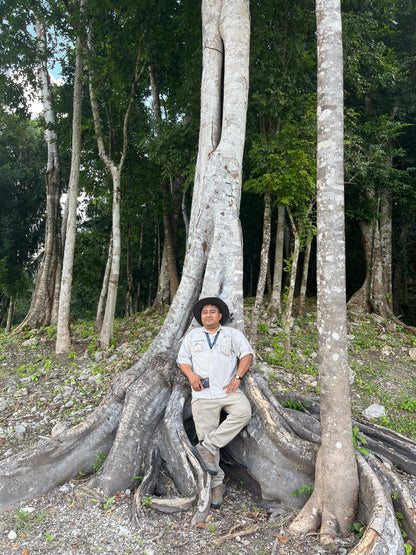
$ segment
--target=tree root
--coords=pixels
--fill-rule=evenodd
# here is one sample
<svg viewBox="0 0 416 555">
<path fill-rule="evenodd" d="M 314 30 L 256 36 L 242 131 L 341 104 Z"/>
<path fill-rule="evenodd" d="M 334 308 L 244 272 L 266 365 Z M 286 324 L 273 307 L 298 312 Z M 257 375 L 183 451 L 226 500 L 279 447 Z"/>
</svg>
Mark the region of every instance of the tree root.
<svg viewBox="0 0 416 555">
<path fill-rule="evenodd" d="M 79 475 L 90 474 L 93 470 L 93 465 L 97 463 L 97 456 L 106 455 L 110 450 L 120 419 L 123 407 L 122 403 L 110 394 L 100 405 L 100 411 L 96 411 L 82 423 L 38 444 L 34 447 L 5 459 L 0 462 L 0 509 L 15 505 L 22 501 L 30 499 L 43 494 L 71 479 Z"/>
<path fill-rule="evenodd" d="M 360 502 L 359 517 L 361 514 L 367 523 L 366 531 L 360 541 L 349 555 L 383 555 L 387 554 L 392 555 L 398 555 L 403 553 L 403 542 L 402 537 L 390 498 L 388 498 L 380 482 L 368 462 L 359 454 L 357 454 L 357 459 L 360 481 Z"/>
<path fill-rule="evenodd" d="M 183 380 L 177 379 L 173 353 L 154 356 L 150 375 L 143 366 L 137 365 L 118 378 L 101 404 L 84 422 L 55 436 L 24 452 L 0 462 L 0 508 L 9 507 L 42 494 L 79 474 L 91 474 L 97 456 L 103 454 L 107 457 L 101 470 L 82 486 L 106 497 L 133 485 L 138 474 L 144 472 L 144 479 L 134 497 L 133 509 L 136 519 L 148 508 L 170 513 L 195 507 L 191 525 L 205 522 L 210 509 L 211 495 L 211 476 L 204 471 L 194 456 L 184 422 L 189 416 L 189 390 Z M 242 468 L 259 487 L 263 499 L 294 507 L 305 505 L 307 494 L 293 496 L 293 491 L 314 482 L 315 462 L 320 433 L 319 403 L 314 399 L 294 394 L 282 394 L 276 399 L 259 376 L 248 375 L 243 385 L 252 405 L 253 416 L 249 424 L 227 447 L 226 451 L 238 468 Z M 392 555 L 403 553 L 403 540 L 394 512 L 402 513 L 402 528 L 413 542 L 416 538 L 415 504 L 396 470 L 394 464 L 412 474 L 416 473 L 416 443 L 398 434 L 370 422 L 356 419 L 354 423 L 368 442 L 366 447 L 375 454 L 358 458 L 360 471 L 360 517 L 368 523 L 366 534 L 352 553 L 368 553 L 381 554 L 385 548 Z M 175 496 L 160 496 L 158 476 L 166 471 L 174 483 Z M 283 406 L 278 401 L 302 402 L 306 412 L 299 412 Z M 300 529 L 300 533 L 320 530 L 319 518 Z"/>
<path fill-rule="evenodd" d="M 406 534 L 409 539 L 414 543 L 416 542 L 416 503 L 412 498 L 408 490 L 393 467 L 390 461 L 383 460 L 379 457 L 370 456 L 366 459 L 380 481 L 384 490 L 392 502 L 396 515 L 400 515 L 398 519 L 401 528 Z"/>
</svg>

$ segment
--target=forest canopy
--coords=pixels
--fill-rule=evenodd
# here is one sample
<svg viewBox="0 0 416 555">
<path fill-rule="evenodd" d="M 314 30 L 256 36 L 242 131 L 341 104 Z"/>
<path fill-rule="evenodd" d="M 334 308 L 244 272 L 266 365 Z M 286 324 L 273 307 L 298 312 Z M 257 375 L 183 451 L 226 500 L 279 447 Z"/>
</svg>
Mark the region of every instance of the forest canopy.
<svg viewBox="0 0 416 555">
<path fill-rule="evenodd" d="M 120 219 L 121 249 L 116 315 L 120 317 L 170 299 L 169 281 L 182 273 L 196 159 L 200 104 L 201 42 L 200 4 L 186 0 L 177 1 L 128 3 L 106 4 L 93 8 L 93 49 L 86 53 L 98 101 L 104 144 L 115 160 L 122 154 L 123 126 L 138 52 L 143 66 L 129 114 L 127 151 L 120 181 Z M 366 310 L 384 311 L 376 296 L 387 298 L 387 308 L 411 325 L 415 323 L 414 251 L 415 247 L 415 119 L 416 103 L 414 83 L 415 32 L 411 25 L 415 14 L 412 2 L 350 2 L 342 2 L 344 61 L 347 294 L 354 300 L 365 282 L 377 283 L 377 275 L 370 272 L 380 260 L 391 282 L 380 284 L 380 292 L 360 294 L 358 301 Z M 312 230 L 306 294 L 316 295 L 316 244 L 314 239 L 315 211 L 307 211 L 314 194 L 316 143 L 316 44 L 314 4 L 306 0 L 300 3 L 261 1 L 251 5 L 250 82 L 241 211 L 244 246 L 244 297 L 255 296 L 259 272 L 265 193 L 271 198 L 271 230 L 269 270 L 265 293 L 271 296 L 276 254 L 278 208 L 285 206 L 282 284 L 288 285 L 295 235 L 288 216 L 290 211 L 300 232 L 300 258 L 295 296 L 299 296 L 303 263 L 307 249 L 307 229 Z M 13 324 L 19 324 L 27 314 L 44 245 L 41 212 L 45 196 L 43 180 L 48 165 L 40 134 L 42 127 L 54 128 L 60 159 L 59 193 L 62 219 L 70 179 L 76 39 L 80 24 L 75 5 L 67 12 L 59 2 L 39 3 L 38 11 L 47 31 L 45 49 L 39 49 L 40 39 L 33 33 L 36 11 L 34 3 L 3 2 L 0 98 L 2 106 L 0 180 L 2 199 L 1 211 L 0 280 L 1 323 L 5 326 L 10 298 L 16 300 Z M 108 256 L 112 221 L 112 179 L 98 153 L 86 71 L 82 81 L 82 111 L 79 192 L 84 200 L 84 211 L 78 214 L 73 273 L 71 316 L 75 318 L 95 318 Z M 52 73 L 60 75 L 59 85 L 52 86 L 53 123 L 39 116 L 35 122 L 28 115 L 28 103 L 42 94 L 39 68 L 43 57 Z M 24 144 L 37 128 L 38 155 L 31 156 Z M 156 82 L 159 104 L 153 101 Z M 369 253 L 364 247 L 369 241 L 374 247 Z M 26 96 L 31 84 L 32 98 Z M 21 157 L 16 148 L 24 149 Z"/>
</svg>

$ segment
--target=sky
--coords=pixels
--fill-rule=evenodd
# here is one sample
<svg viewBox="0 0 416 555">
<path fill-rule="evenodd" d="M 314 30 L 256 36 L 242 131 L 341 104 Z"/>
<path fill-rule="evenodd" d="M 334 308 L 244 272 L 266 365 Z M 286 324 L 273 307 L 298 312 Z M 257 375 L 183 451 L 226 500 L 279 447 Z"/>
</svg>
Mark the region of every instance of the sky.
<svg viewBox="0 0 416 555">
<path fill-rule="evenodd" d="M 30 113 L 32 118 L 34 119 L 38 116 L 39 116 L 42 111 L 42 103 L 40 98 L 37 99 L 30 102 Z M 54 70 L 54 72 L 53 73 L 49 72 L 50 77 L 53 84 L 61 85 L 63 81 L 62 77 L 60 77 L 58 73 Z"/>
</svg>

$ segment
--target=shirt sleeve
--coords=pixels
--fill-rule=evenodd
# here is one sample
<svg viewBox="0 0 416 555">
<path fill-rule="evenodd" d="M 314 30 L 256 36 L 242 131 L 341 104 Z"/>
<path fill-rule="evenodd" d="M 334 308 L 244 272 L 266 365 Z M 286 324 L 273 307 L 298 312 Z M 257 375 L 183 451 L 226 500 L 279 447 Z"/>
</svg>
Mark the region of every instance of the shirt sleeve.
<svg viewBox="0 0 416 555">
<path fill-rule="evenodd" d="M 255 354 L 249 342 L 242 332 L 238 330 L 234 330 L 233 337 L 233 345 L 234 351 L 236 355 L 240 360 L 244 357 L 251 354 L 253 357 L 253 364 L 255 360 Z"/>
<path fill-rule="evenodd" d="M 192 358 L 190 350 L 190 347 L 191 343 L 189 338 L 190 334 L 189 333 L 183 338 L 181 346 L 178 353 L 177 360 L 178 361 L 176 361 L 178 365 L 183 364 L 187 364 L 191 366 L 192 366 Z"/>
</svg>

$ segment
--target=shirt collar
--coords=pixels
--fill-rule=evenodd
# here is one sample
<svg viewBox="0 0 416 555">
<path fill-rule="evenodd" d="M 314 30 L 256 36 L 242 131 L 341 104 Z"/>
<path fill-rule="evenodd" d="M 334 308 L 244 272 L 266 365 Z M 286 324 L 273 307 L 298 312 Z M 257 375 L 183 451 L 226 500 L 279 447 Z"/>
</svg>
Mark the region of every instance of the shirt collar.
<svg viewBox="0 0 416 555">
<path fill-rule="evenodd" d="M 203 333 L 207 333 L 211 334 L 215 333 L 215 334 L 217 333 L 222 329 L 222 325 L 220 324 L 218 329 L 214 332 L 211 332 L 208 330 L 203 326 L 202 325 L 201 330 Z"/>
</svg>

